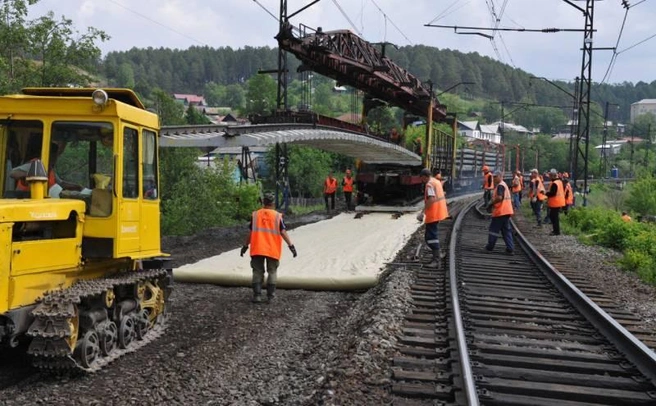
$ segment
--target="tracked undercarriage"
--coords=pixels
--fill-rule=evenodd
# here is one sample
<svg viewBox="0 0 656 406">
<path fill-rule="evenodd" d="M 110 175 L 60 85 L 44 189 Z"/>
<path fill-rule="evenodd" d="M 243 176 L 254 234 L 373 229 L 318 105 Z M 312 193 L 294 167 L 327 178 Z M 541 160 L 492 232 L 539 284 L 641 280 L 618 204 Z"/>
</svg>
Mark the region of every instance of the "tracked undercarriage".
<svg viewBox="0 0 656 406">
<path fill-rule="evenodd" d="M 94 372 L 126 353 L 136 350 L 159 336 L 166 326 L 166 304 L 171 290 L 170 283 L 171 278 L 166 270 L 147 270 L 134 272 L 127 272 L 107 278 L 80 281 L 68 289 L 49 292 L 32 312 L 34 319 L 27 333 L 32 339 L 28 352 L 33 356 L 35 367 L 51 369 L 79 369 L 89 372 Z"/>
</svg>

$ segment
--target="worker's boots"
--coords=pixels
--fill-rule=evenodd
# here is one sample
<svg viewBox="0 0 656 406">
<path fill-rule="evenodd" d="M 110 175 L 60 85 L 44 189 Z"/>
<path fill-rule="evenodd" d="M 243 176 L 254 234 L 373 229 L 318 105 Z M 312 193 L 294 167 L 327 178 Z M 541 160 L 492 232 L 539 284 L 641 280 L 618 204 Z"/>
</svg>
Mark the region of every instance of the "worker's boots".
<svg viewBox="0 0 656 406">
<path fill-rule="evenodd" d="M 431 262 L 427 264 L 426 265 L 427 268 L 436 269 L 434 270 L 439 270 L 441 266 L 441 260 L 442 256 L 441 255 L 440 250 L 433 250 L 432 253 L 433 256 Z"/>
<path fill-rule="evenodd" d="M 267 287 L 267 301 L 270 302 L 275 298 L 276 285 L 274 284 L 268 284 Z"/>
<path fill-rule="evenodd" d="M 252 284 L 253 292 L 253 297 L 252 302 L 255 303 L 261 303 L 263 302 L 262 293 L 262 284 L 260 283 L 254 283 Z"/>
</svg>

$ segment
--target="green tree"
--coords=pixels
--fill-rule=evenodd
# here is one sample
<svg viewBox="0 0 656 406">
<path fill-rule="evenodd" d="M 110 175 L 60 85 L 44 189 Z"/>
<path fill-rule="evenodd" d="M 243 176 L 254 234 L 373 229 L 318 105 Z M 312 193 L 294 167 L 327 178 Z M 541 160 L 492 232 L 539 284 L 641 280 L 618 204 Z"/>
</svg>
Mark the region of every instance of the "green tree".
<svg viewBox="0 0 656 406">
<path fill-rule="evenodd" d="M 135 83 L 134 72 L 132 66 L 128 63 L 124 61 L 119 68 L 117 80 L 119 86 L 132 89 L 135 87 Z"/>
<path fill-rule="evenodd" d="M 630 186 L 629 196 L 626 201 L 626 205 L 633 211 L 642 215 L 652 215 L 656 214 L 656 179 L 652 175 L 648 175 L 639 179 Z"/>
<path fill-rule="evenodd" d="M 161 125 L 181 125 L 185 123 L 184 112 L 184 106 L 180 103 L 175 101 L 173 97 L 161 89 L 155 89 L 150 97 L 153 101 L 153 105 L 159 117 Z"/>
<path fill-rule="evenodd" d="M 191 104 L 187 109 L 185 113 L 185 119 L 187 124 L 195 125 L 200 124 L 209 124 L 212 122 Z"/>
<path fill-rule="evenodd" d="M 263 74 L 258 74 L 250 78 L 247 83 L 246 100 L 246 104 L 245 113 L 250 114 L 265 114 L 276 108 L 277 86 L 275 81 L 271 76 Z"/>
</svg>

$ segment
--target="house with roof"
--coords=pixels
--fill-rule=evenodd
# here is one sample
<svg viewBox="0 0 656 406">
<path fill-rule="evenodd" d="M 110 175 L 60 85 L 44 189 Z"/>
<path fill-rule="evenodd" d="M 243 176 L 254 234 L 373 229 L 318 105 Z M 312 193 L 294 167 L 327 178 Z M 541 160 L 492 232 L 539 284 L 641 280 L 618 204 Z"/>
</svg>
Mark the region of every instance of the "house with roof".
<svg viewBox="0 0 656 406">
<path fill-rule="evenodd" d="M 462 136 L 481 139 L 481 129 L 478 121 L 458 121 L 458 133 Z"/>
<path fill-rule="evenodd" d="M 630 118 L 632 124 L 638 116 L 643 114 L 650 113 L 656 115 L 656 99 L 644 99 L 637 102 L 631 104 Z"/>
<path fill-rule="evenodd" d="M 499 126 L 494 124 L 490 124 L 488 125 L 480 125 L 481 131 L 481 139 L 487 140 L 497 144 L 501 142 L 501 136 L 499 132 Z"/>
<path fill-rule="evenodd" d="M 489 141 L 496 143 L 500 143 L 501 139 L 498 129 L 498 126 L 493 124 L 489 125 L 480 124 L 480 121 L 458 121 L 458 133 L 462 136 L 472 139 L 477 139 Z"/>
<path fill-rule="evenodd" d="M 185 107 L 192 106 L 207 106 L 204 96 L 200 95 L 186 94 L 174 94 L 173 95 L 176 101 L 183 103 Z"/>
</svg>

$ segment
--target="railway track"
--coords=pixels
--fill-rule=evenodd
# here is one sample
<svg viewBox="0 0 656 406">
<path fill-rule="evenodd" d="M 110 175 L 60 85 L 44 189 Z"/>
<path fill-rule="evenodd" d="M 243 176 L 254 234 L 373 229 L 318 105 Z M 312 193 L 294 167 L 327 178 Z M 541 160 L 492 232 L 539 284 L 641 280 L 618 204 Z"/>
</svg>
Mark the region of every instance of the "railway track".
<svg viewBox="0 0 656 406">
<path fill-rule="evenodd" d="M 408 315 L 398 358 L 394 359 L 393 393 L 404 400 L 397 404 L 430 404 L 436 400 L 451 404 L 494 405 L 656 405 L 656 355 L 595 304 L 549 265 L 540 262 L 544 257 L 531 251 L 532 247 L 519 232 L 516 238 L 519 248 L 514 257 L 504 254 L 503 241 L 492 254 L 485 251 L 488 224 L 471 205 L 463 209 L 453 225 L 448 260 L 449 270 L 422 275 L 418 270 L 418 279 L 436 280 L 433 303 L 416 299 L 414 311 Z M 428 318 L 417 325 L 415 318 L 432 305 L 434 309 L 432 324 Z"/>
</svg>

